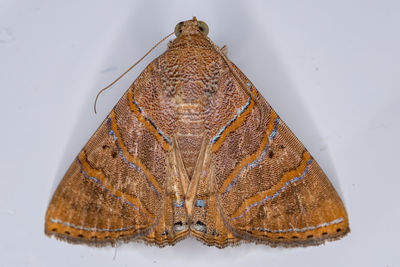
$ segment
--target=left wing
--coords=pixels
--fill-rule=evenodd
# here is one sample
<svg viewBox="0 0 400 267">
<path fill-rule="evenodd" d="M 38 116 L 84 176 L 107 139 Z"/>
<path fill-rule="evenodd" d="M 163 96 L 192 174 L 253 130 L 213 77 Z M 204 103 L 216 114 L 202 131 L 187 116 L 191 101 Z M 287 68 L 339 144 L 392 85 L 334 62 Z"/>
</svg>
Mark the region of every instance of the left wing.
<svg viewBox="0 0 400 267">
<path fill-rule="evenodd" d="M 163 92 L 161 87 L 157 59 L 146 68 L 113 109 L 76 158 L 60 183 L 49 205 L 45 220 L 45 233 L 67 241 L 97 245 L 115 242 L 119 240 L 138 239 L 161 246 L 174 243 L 188 235 L 186 211 L 182 204 L 184 197 L 181 180 L 173 162 L 173 146 L 171 137 L 173 128 L 174 114 L 169 107 L 174 104 L 163 100 Z"/>
</svg>

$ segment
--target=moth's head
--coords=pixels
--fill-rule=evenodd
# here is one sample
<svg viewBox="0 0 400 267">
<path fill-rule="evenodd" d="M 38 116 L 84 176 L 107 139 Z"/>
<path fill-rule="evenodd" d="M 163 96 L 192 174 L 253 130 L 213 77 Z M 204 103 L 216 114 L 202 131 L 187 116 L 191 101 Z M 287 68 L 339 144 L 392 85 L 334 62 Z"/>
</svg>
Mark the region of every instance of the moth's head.
<svg viewBox="0 0 400 267">
<path fill-rule="evenodd" d="M 183 21 L 178 23 L 175 28 L 175 34 L 178 38 L 180 35 L 193 34 L 197 34 L 201 33 L 205 35 L 207 35 L 209 31 L 209 29 L 206 23 L 202 21 L 198 21 L 194 16 L 192 20 Z"/>
</svg>

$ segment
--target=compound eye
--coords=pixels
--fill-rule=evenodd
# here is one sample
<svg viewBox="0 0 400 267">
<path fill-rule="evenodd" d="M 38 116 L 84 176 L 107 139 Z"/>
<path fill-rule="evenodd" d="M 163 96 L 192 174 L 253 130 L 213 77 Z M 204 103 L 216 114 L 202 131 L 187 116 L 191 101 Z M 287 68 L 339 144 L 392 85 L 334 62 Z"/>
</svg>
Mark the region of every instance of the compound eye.
<svg viewBox="0 0 400 267">
<path fill-rule="evenodd" d="M 176 36 L 178 37 L 181 33 L 182 31 L 182 27 L 184 24 L 183 20 L 182 22 L 179 22 L 176 26 L 174 31 Z"/>
<path fill-rule="evenodd" d="M 208 35 L 209 31 L 209 27 L 208 26 L 205 22 L 201 21 L 198 21 L 198 26 L 201 31 L 206 35 Z"/>
</svg>

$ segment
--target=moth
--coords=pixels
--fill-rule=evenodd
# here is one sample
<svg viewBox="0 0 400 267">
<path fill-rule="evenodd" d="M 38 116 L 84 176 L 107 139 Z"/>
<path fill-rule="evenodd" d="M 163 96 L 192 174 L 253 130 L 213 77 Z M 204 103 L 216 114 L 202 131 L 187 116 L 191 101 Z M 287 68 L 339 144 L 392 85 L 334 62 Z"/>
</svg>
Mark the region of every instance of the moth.
<svg viewBox="0 0 400 267">
<path fill-rule="evenodd" d="M 315 160 L 261 95 L 250 81 L 207 36 L 208 28 L 206 24 L 194 18 L 178 24 L 175 30 L 177 38 L 171 41 L 167 50 L 147 66 L 118 102 L 75 159 L 54 193 L 45 217 L 45 234 L 74 243 L 84 243 L 98 246 L 133 240 L 159 246 L 172 245 L 189 236 L 196 238 L 207 245 L 221 248 L 243 242 L 252 242 L 284 247 L 315 245 L 342 237 L 349 232 L 348 216 L 339 196 Z"/>
</svg>

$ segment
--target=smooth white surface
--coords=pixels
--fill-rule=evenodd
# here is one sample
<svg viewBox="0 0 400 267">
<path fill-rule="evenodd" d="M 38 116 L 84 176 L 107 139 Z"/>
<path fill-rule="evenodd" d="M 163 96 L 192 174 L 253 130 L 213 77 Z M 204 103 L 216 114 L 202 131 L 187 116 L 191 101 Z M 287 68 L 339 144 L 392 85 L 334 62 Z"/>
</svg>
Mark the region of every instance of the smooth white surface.
<svg viewBox="0 0 400 267">
<path fill-rule="evenodd" d="M 301 1 L 118 1 L 2 0 L 0 4 L 0 110 L 2 114 L 0 136 L 0 266 L 280 266 L 400 266 L 398 242 L 400 238 L 399 183 L 400 91 L 400 66 L 399 1 L 338 0 L 332 1 L 305 0 Z M 348 210 L 352 232 L 344 239 L 318 247 L 287 249 L 277 249 L 252 244 L 220 250 L 190 239 L 162 249 L 134 243 L 115 248 L 94 248 L 64 243 L 43 236 L 44 217 L 48 202 L 59 181 L 78 152 L 130 84 L 147 64 L 166 49 L 166 41 L 119 83 L 100 97 L 98 104 L 99 115 L 93 115 L 93 101 L 98 90 L 109 83 L 139 58 L 160 39 L 172 31 L 179 21 L 190 19 L 194 14 L 209 25 L 211 38 L 218 45 L 228 45 L 230 57 L 252 81 L 318 161 L 340 194 Z"/>
</svg>

